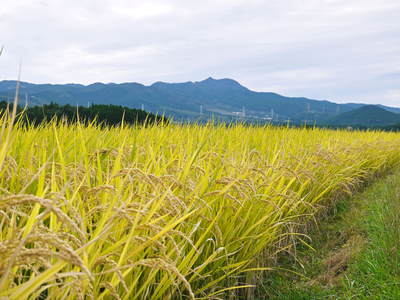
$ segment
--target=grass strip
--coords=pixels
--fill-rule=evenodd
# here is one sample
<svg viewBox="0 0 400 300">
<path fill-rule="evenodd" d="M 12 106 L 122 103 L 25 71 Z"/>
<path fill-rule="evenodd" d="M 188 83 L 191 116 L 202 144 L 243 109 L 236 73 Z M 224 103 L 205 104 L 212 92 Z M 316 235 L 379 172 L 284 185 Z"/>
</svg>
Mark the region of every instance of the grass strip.
<svg viewBox="0 0 400 300">
<path fill-rule="evenodd" d="M 400 179 L 400 170 L 394 174 L 378 180 L 363 192 L 340 202 L 323 223 L 311 233 L 312 241 L 311 245 L 315 250 L 299 245 L 296 259 L 301 262 L 296 264 L 293 258 L 289 256 L 280 257 L 280 265 L 292 272 L 281 271 L 269 274 L 268 278 L 260 282 L 257 291 L 257 299 L 384 299 L 400 299 Z"/>
</svg>

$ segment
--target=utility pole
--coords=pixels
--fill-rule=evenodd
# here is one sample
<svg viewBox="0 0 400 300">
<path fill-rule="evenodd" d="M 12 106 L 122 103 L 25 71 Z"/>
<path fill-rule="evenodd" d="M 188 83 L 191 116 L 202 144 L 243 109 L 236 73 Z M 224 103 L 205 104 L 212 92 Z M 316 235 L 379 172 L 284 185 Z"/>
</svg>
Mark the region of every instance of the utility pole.
<svg viewBox="0 0 400 300">
<path fill-rule="evenodd" d="M 200 105 L 200 115 L 203 115 L 203 105 Z"/>
<path fill-rule="evenodd" d="M 144 104 L 141 104 L 141 110 L 145 111 L 144 110 Z"/>
</svg>

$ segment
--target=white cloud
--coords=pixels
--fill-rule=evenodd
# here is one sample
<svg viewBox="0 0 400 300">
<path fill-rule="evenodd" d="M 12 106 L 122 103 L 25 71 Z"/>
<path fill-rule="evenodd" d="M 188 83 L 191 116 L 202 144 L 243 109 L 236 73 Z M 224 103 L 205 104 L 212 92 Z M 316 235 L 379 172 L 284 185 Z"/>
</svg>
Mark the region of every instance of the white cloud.
<svg viewBox="0 0 400 300">
<path fill-rule="evenodd" d="M 113 14 L 123 17 L 138 19 L 145 19 L 150 17 L 154 17 L 167 14 L 172 12 L 172 7 L 164 4 L 158 3 L 146 3 L 136 4 L 130 1 L 122 1 L 122 3 L 110 7 Z"/>
<path fill-rule="evenodd" d="M 152 0 L 146 1 L 112 0 L 53 0 L 21 1 L 3 0 L 0 9 L 0 43 L 6 46 L 4 54 L 0 59 L 0 80 L 15 78 L 19 60 L 23 60 L 23 80 L 35 82 L 70 82 L 89 83 L 97 81 L 110 82 L 138 81 L 147 84 L 160 80 L 173 82 L 204 79 L 209 76 L 234 78 L 252 89 L 279 92 L 292 96 L 303 96 L 340 101 L 378 102 L 400 106 L 398 94 L 390 92 L 397 89 L 400 83 L 399 77 L 386 75 L 399 73 L 400 57 L 400 19 L 400 2 L 391 0 L 289 0 L 285 1 L 241 0 Z"/>
</svg>

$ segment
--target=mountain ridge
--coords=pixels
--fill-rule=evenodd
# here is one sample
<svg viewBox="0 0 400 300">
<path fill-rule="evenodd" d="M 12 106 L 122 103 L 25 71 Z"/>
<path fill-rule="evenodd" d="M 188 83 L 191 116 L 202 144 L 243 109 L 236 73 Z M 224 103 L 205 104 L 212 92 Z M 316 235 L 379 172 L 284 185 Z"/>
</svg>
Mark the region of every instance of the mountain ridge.
<svg viewBox="0 0 400 300">
<path fill-rule="evenodd" d="M 326 100 L 319 100 L 302 97 L 288 97 L 272 92 L 257 92 L 251 90 L 232 79 L 228 78 L 216 79 L 210 77 L 204 80 L 173 83 L 158 81 L 148 85 L 135 82 L 113 83 L 105 83 L 97 82 L 86 85 L 73 83 L 65 84 L 35 84 L 27 82 L 21 82 L 21 89 L 22 101 L 26 100 L 31 105 L 39 105 L 54 102 L 60 104 L 85 105 L 89 103 L 122 105 L 132 108 L 143 108 L 154 113 L 164 113 L 177 119 L 195 120 L 202 119 L 208 119 L 214 116 L 225 120 L 244 119 L 263 121 L 278 121 L 290 120 L 296 122 L 324 122 L 341 113 L 350 111 L 366 105 L 361 103 L 350 103 L 340 104 Z M 0 101 L 12 96 L 16 82 L 10 81 L 0 81 Z M 385 109 L 394 112 L 400 112 L 400 108 L 381 106 Z"/>
</svg>

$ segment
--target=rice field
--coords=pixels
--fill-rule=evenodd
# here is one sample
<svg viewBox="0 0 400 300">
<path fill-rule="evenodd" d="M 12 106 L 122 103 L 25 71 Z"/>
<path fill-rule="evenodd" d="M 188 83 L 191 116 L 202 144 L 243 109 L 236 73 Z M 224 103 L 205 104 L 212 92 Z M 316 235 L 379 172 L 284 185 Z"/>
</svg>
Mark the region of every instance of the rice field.
<svg viewBox="0 0 400 300">
<path fill-rule="evenodd" d="M 296 129 L 289 128 L 210 125 L 179 125 L 103 128 L 95 124 L 90 125 L 51 123 L 37 127 L 17 125 L 12 128 L 4 116 L 0 122 L 1 131 L 0 154 L 0 298 L 17 299 L 223 299 L 248 296 L 258 276 L 268 276 L 268 270 L 277 267 L 274 259 L 279 252 L 286 251 L 295 255 L 294 243 L 307 243 L 306 226 L 323 207 L 355 191 L 363 183 L 400 165 L 400 135 L 395 133 Z"/>
</svg>

